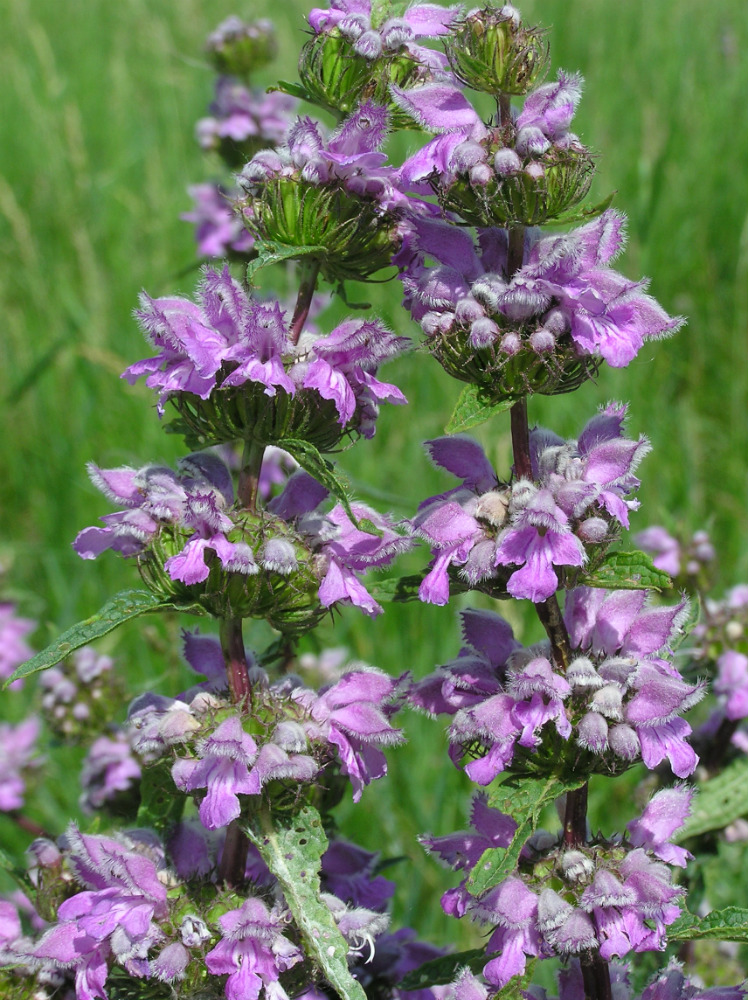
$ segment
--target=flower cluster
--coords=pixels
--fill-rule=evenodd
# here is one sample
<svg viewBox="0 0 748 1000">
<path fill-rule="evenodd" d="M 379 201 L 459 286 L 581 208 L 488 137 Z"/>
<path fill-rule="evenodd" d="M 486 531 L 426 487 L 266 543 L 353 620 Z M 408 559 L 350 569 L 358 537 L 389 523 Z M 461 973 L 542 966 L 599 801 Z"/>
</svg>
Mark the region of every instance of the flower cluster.
<svg viewBox="0 0 748 1000">
<path fill-rule="evenodd" d="M 683 778 L 694 772 L 698 759 L 686 739 L 692 729 L 680 715 L 703 697 L 704 684 L 687 684 L 667 657 L 668 645 L 678 633 L 685 606 L 650 607 L 644 591 L 606 591 L 580 588 L 568 593 L 565 615 L 573 656 L 564 674 L 552 665 L 547 643 L 527 648 L 518 645 L 508 624 L 499 616 L 489 611 L 467 611 L 461 616 L 466 644 L 457 658 L 414 686 L 409 699 L 418 707 L 432 713 L 455 716 L 449 730 L 452 758 L 458 763 L 467 750 L 471 759 L 464 768 L 471 779 L 485 786 L 511 766 L 551 772 L 565 753 L 573 758 L 576 774 L 621 772 L 640 758 L 652 770 L 667 758 L 674 773 Z"/>
<path fill-rule="evenodd" d="M 233 206 L 239 191 L 216 183 L 207 182 L 188 187 L 188 192 L 195 204 L 192 210 L 181 215 L 182 221 L 194 223 L 197 251 L 200 256 L 210 258 L 218 257 L 222 258 L 235 255 L 247 255 L 254 245 L 254 238 L 244 224 L 241 216 L 234 211 Z"/>
<path fill-rule="evenodd" d="M 41 691 L 41 706 L 46 722 L 55 734 L 65 739 L 81 739 L 94 720 L 103 713 L 109 715 L 122 700 L 121 680 L 114 670 L 114 660 L 109 656 L 100 654 L 91 646 L 85 646 L 75 651 L 69 659 L 43 673 L 38 681 Z"/>
<path fill-rule="evenodd" d="M 239 206 L 250 210 L 246 221 L 255 235 L 267 242 L 298 248 L 302 257 L 316 256 L 323 275 L 333 282 L 349 278 L 364 280 L 375 271 L 388 266 L 399 238 L 397 227 L 399 210 L 413 203 L 399 189 L 396 169 L 386 165 L 387 155 L 379 151 L 388 133 L 389 115 L 385 107 L 366 101 L 326 141 L 318 125 L 311 118 L 301 118 L 290 128 L 283 146 L 258 152 L 243 169 L 237 180 L 248 196 Z"/>
<path fill-rule="evenodd" d="M 445 37 L 458 14 L 460 7 L 445 8 L 436 4 L 414 3 L 400 15 L 378 20 L 373 15 L 371 0 L 332 0 L 329 9 L 314 8 L 308 17 L 314 35 L 302 49 L 299 61 L 299 74 L 308 99 L 339 116 L 349 114 L 367 97 L 389 106 L 399 124 L 412 128 L 413 122 L 408 115 L 401 116 L 391 97 L 390 86 L 410 88 L 436 79 L 451 79 L 445 53 L 422 44 L 420 40 Z"/>
<path fill-rule="evenodd" d="M 126 509 L 103 517 L 105 528 L 89 527 L 78 534 L 73 547 L 82 558 L 92 559 L 108 549 L 137 558 L 145 580 L 158 592 L 188 600 L 201 600 L 217 607 L 230 587 L 235 609 L 242 603 L 248 615 L 266 617 L 290 628 L 296 613 L 309 616 L 340 602 L 355 604 L 370 616 L 382 612 L 356 574 L 387 565 L 395 555 L 412 545 L 410 539 L 399 534 L 390 520 L 362 504 L 352 504 L 352 515 L 370 521 L 375 534 L 357 527 L 339 504 L 325 515 L 318 508 L 329 492 L 304 471 L 296 471 L 281 494 L 268 503 L 266 510 L 255 514 L 233 510 L 233 486 L 228 469 L 214 453 L 193 454 L 181 462 L 179 473 L 157 466 L 103 470 L 90 465 L 91 478 L 107 497 Z"/>
<path fill-rule="evenodd" d="M 290 125 L 297 103 L 295 99 L 279 92 L 266 92 L 248 87 L 240 81 L 230 76 L 220 76 L 216 83 L 215 98 L 210 107 L 211 115 L 198 121 L 196 128 L 197 140 L 204 151 L 218 150 L 230 166 L 243 165 L 259 149 L 281 143 Z"/>
<path fill-rule="evenodd" d="M 633 536 L 634 543 L 640 548 L 653 556 L 653 562 L 656 567 L 666 572 L 675 579 L 680 578 L 687 582 L 696 580 L 715 560 L 716 552 L 708 534 L 705 530 L 696 531 L 689 541 L 685 544 L 671 534 L 662 526 L 654 525 Z"/>
<path fill-rule="evenodd" d="M 680 893 L 665 862 L 684 867 L 689 854 L 667 843 L 670 837 L 685 822 L 690 810 L 691 791 L 685 787 L 657 792 L 639 818 L 628 824 L 629 837 L 606 840 L 599 836 L 580 846 L 567 847 L 561 838 L 539 830 L 524 844 L 517 871 L 493 888 L 473 897 L 465 887 L 467 879 L 457 889 L 448 891 L 441 901 L 445 911 L 459 917 L 466 915 L 495 927 L 485 949 L 489 959 L 483 971 L 488 984 L 500 990 L 512 977 L 524 971 L 527 957 L 573 956 L 597 950 L 605 960 L 635 952 L 663 949 L 666 928 L 681 914 L 676 901 Z M 478 796 L 473 804 L 472 831 L 422 839 L 424 846 L 450 866 L 471 873 L 486 848 L 508 845 L 516 824 L 498 810 L 488 807 L 483 796 Z"/>
<path fill-rule="evenodd" d="M 241 814 L 241 796 L 258 796 L 272 780 L 304 785 L 314 782 L 324 770 L 334 766 L 352 782 L 354 801 L 360 799 L 363 786 L 386 773 L 387 767 L 382 748 L 402 742 L 402 734 L 388 721 L 396 706 L 398 682 L 371 668 L 352 670 L 317 692 L 304 686 L 300 679 L 290 675 L 271 684 L 266 673 L 247 659 L 252 687 L 250 697 L 251 715 L 244 715 L 226 699 L 226 672 L 217 640 L 187 635 L 185 651 L 189 664 L 209 681 L 175 699 L 143 694 L 130 708 L 130 739 L 137 754 L 150 763 L 170 753 L 188 754 L 177 758 L 171 772 L 180 791 L 203 795 L 200 805 L 200 821 L 211 831 L 225 826 Z"/>
<path fill-rule="evenodd" d="M 548 393 L 571 389 L 588 377 L 601 357 L 615 368 L 629 364 L 647 340 L 676 330 L 681 320 L 671 318 L 646 291 L 647 283 L 631 281 L 609 266 L 624 243 L 623 217 L 609 209 L 596 220 L 559 237 L 528 233 L 518 271 L 509 274 L 507 230 L 500 229 L 479 230 L 477 248 L 470 236 L 441 221 L 414 218 L 408 238 L 408 252 L 400 255 L 405 304 L 426 335 L 427 346 L 452 376 L 478 384 L 491 398 L 513 397 L 536 391 Z"/>
<path fill-rule="evenodd" d="M 721 986 L 703 989 L 687 978 L 678 963 L 671 961 L 663 971 L 656 974 L 639 995 L 635 995 L 629 979 L 627 967 L 621 963 L 612 963 L 611 968 L 611 980 L 615 996 L 621 1000 L 741 1000 L 745 995 L 745 988 Z M 575 958 L 570 961 L 566 969 L 558 974 L 559 1000 L 584 1000 L 585 995 L 583 971 L 580 961 Z M 532 985 L 527 992 L 533 1000 L 550 1000 L 545 989 Z M 485 1000 L 480 994 L 476 994 L 476 1000 Z"/>
<path fill-rule="evenodd" d="M 179 297 L 153 299 L 143 294 L 137 318 L 146 336 L 159 354 L 130 366 L 122 376 L 132 383 L 146 375 L 146 385 L 159 391 L 159 413 L 163 413 L 165 401 L 171 398 L 186 421 L 192 417 L 194 433 L 201 433 L 211 441 L 232 441 L 251 432 L 265 436 L 267 444 L 276 444 L 284 437 L 302 437 L 318 424 L 323 424 L 323 437 L 314 439 L 322 446 L 337 442 L 344 430 L 370 437 L 374 435 L 380 400 L 402 405 L 407 400 L 396 386 L 380 381 L 374 376 L 380 364 L 402 352 L 409 341 L 390 333 L 377 320 L 349 319 L 325 337 L 310 329 L 294 341 L 280 303 L 266 303 L 249 295 L 225 266 L 221 272 L 206 267 L 195 302 Z M 296 397 L 293 415 L 288 414 L 293 404 L 286 397 Z M 268 397 L 282 396 L 270 407 Z"/>
<path fill-rule="evenodd" d="M 459 567 L 459 577 L 470 586 L 491 586 L 494 580 L 514 597 L 541 603 L 557 590 L 562 567 L 580 567 L 587 561 L 587 550 L 598 552 L 616 538 L 621 527 L 628 527 L 628 513 L 639 505 L 628 498 L 640 484 L 632 472 L 649 449 L 645 439 L 632 440 L 623 437 L 624 407 L 611 404 L 588 422 L 577 441 L 565 441 L 542 428 L 530 432 L 530 447 L 533 481 L 519 477 L 511 485 L 501 483 L 478 443 L 460 436 L 440 438 L 426 444 L 435 463 L 463 480 L 462 486 L 424 501 L 412 523 L 415 531 L 432 545 L 436 558 L 418 593 L 422 601 L 444 605 L 449 599 L 450 567 Z M 507 577 L 503 567 L 517 567 Z"/>
</svg>

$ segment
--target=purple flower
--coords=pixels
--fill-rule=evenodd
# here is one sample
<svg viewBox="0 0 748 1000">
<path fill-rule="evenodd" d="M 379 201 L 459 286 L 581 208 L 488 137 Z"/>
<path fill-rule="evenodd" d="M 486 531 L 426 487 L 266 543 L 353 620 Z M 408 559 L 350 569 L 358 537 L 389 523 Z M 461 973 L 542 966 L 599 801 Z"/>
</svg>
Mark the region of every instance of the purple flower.
<svg viewBox="0 0 748 1000">
<path fill-rule="evenodd" d="M 159 879 L 156 865 L 137 842 L 84 835 L 71 825 L 66 836 L 66 852 L 76 880 L 88 888 L 66 899 L 58 908 L 58 922 L 37 943 L 32 953 L 35 958 L 54 961 L 57 966 L 74 971 L 79 1000 L 91 1000 L 106 996 L 104 989 L 111 961 L 116 961 L 135 977 L 147 975 L 147 953 L 164 938 L 157 923 L 168 915 L 166 888 Z"/>
<path fill-rule="evenodd" d="M 417 39 L 439 37 L 445 35 L 460 11 L 460 6 L 445 8 L 436 4 L 418 3 L 409 7 L 401 17 L 390 17 L 376 27 L 371 22 L 371 0 L 331 0 L 329 9 L 315 8 L 309 13 L 309 23 L 316 34 L 336 30 L 351 43 L 356 54 L 372 61 L 382 56 L 389 56 L 405 53 L 414 61 L 423 63 L 434 71 L 446 73 L 447 63 L 444 54 L 417 43 Z"/>
<path fill-rule="evenodd" d="M 22 808 L 25 800 L 26 778 L 32 769 L 39 766 L 41 759 L 35 757 L 37 740 L 39 735 L 40 725 L 38 719 L 32 716 L 15 726 L 5 723 L 0 724 L 0 811 L 12 811 Z"/>
<path fill-rule="evenodd" d="M 628 526 L 628 513 L 638 502 L 627 499 L 640 483 L 632 472 L 649 449 L 646 439 L 630 440 L 622 436 L 625 408 L 612 404 L 587 423 L 578 440 L 566 442 L 547 431 L 534 429 L 530 437 L 533 480 L 518 479 L 510 487 L 501 485 L 477 442 L 458 436 L 426 442 L 436 464 L 464 479 L 462 486 L 422 502 L 412 527 L 435 549 L 435 560 L 419 591 L 420 598 L 430 603 L 445 604 L 449 597 L 449 567 L 459 567 L 460 576 L 472 586 L 499 576 L 495 567 L 505 565 L 517 567 L 508 577 L 506 587 L 511 596 L 542 602 L 560 586 L 557 568 L 582 566 L 586 560 L 586 546 L 612 539 L 621 526 Z"/>
<path fill-rule="evenodd" d="M 254 244 L 254 238 L 244 224 L 241 217 L 233 208 L 233 204 L 238 194 L 238 190 L 224 189 L 220 184 L 205 183 L 190 186 L 187 190 L 193 201 L 194 209 L 181 215 L 183 221 L 194 223 L 198 255 L 203 257 L 220 258 L 228 256 L 231 251 L 241 254 L 249 253 Z"/>
<path fill-rule="evenodd" d="M 102 736 L 93 742 L 83 762 L 80 779 L 83 790 L 80 801 L 83 811 L 90 814 L 129 789 L 141 776 L 141 768 L 132 753 L 129 741 L 124 733 L 119 733 L 113 738 Z"/>
<path fill-rule="evenodd" d="M 691 800 L 695 790 L 686 786 L 677 786 L 673 788 L 660 790 L 652 797 L 641 816 L 627 824 L 630 842 L 635 846 L 649 849 L 659 858 L 669 864 L 685 867 L 688 859 L 693 856 L 686 850 L 668 842 L 675 832 L 683 826 L 691 811 Z"/>
<path fill-rule="evenodd" d="M 33 649 L 25 642 L 24 637 L 36 628 L 36 622 L 17 616 L 15 604 L 3 601 L 0 605 L 0 678 L 7 678 L 24 662 L 33 656 Z M 14 689 L 22 685 L 22 680 L 18 680 L 10 687 Z"/>
<path fill-rule="evenodd" d="M 412 221 L 411 256 L 401 275 L 406 293 L 405 304 L 430 339 L 441 333 L 450 340 L 461 331 L 475 350 L 495 343 L 498 353 L 510 357 L 524 345 L 541 354 L 567 344 L 577 357 L 601 357 L 614 367 L 626 366 L 637 354 L 645 340 L 670 334 L 683 322 L 669 317 L 646 292 L 647 283 L 630 281 L 609 267 L 624 242 L 624 219 L 609 209 L 596 220 L 563 236 L 549 236 L 527 241 L 523 266 L 510 279 L 507 273 L 506 238 L 503 230 L 479 231 L 480 253 L 466 234 L 456 234 L 453 225 L 418 219 Z M 433 141 L 454 141 L 454 132 Z M 426 257 L 436 259 L 436 266 L 426 266 Z"/>
<path fill-rule="evenodd" d="M 270 911 L 260 899 L 250 898 L 245 900 L 241 908 L 227 912 L 218 920 L 224 937 L 205 957 L 206 966 L 213 975 L 228 975 L 226 986 L 226 1000 L 256 1000 L 262 991 L 278 981 L 280 974 L 303 960 L 303 954 L 282 933 L 286 926 L 283 913 L 276 910 Z M 265 995 L 281 998 L 284 993 L 276 991 Z"/>
<path fill-rule="evenodd" d="M 296 688 L 291 696 L 304 707 L 310 717 L 301 723 L 310 741 L 329 744 L 340 761 L 342 773 L 351 779 L 354 801 L 359 801 L 364 786 L 387 773 L 386 758 L 380 747 L 395 745 L 403 742 L 402 733 L 390 724 L 388 716 L 392 711 L 387 705 L 396 695 L 397 681 L 371 668 L 365 671 L 353 671 L 344 675 L 337 683 L 324 687 L 318 695 L 307 689 Z"/>
<path fill-rule="evenodd" d="M 211 116 L 197 121 L 196 132 L 198 142 L 205 151 L 219 148 L 227 140 L 231 140 L 250 155 L 259 147 L 275 145 L 283 141 L 297 103 L 296 99 L 280 92 L 268 92 L 249 88 L 232 76 L 219 76 L 216 82 L 215 98 L 210 107 Z"/>
</svg>

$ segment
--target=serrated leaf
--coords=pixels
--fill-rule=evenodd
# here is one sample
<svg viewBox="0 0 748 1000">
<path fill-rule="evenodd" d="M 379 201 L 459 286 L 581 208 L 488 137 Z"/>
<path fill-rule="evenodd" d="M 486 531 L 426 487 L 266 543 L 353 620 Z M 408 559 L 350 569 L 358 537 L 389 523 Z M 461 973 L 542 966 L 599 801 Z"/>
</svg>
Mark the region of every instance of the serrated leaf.
<svg viewBox="0 0 748 1000">
<path fill-rule="evenodd" d="M 419 600 L 418 592 L 424 577 L 418 574 L 401 577 L 393 577 L 380 580 L 367 580 L 367 589 L 377 601 L 404 603 Z"/>
<path fill-rule="evenodd" d="M 445 429 L 446 434 L 455 434 L 463 432 L 484 422 L 496 415 L 509 409 L 516 400 L 509 398 L 505 399 L 497 403 L 486 401 L 479 387 L 472 384 L 465 386 L 459 397 Z"/>
<path fill-rule="evenodd" d="M 257 257 L 247 265 L 247 279 L 251 282 L 256 272 L 267 265 L 291 259 L 296 259 L 314 255 L 324 256 L 327 250 L 322 246 L 290 246 L 270 241 L 265 242 L 255 241 L 254 248 L 257 253 Z"/>
<path fill-rule="evenodd" d="M 351 498 L 349 489 L 344 480 L 336 475 L 334 464 L 325 458 L 314 445 L 307 441 L 284 438 L 282 442 L 283 447 L 299 464 L 334 496 L 340 501 L 346 513 L 354 525 L 361 530 L 368 530 L 362 528 L 351 507 Z"/>
<path fill-rule="evenodd" d="M 167 602 L 148 591 L 134 590 L 127 590 L 119 593 L 105 604 L 97 613 L 67 629 L 51 644 L 20 666 L 16 670 L 4 683 L 5 688 L 14 681 L 54 666 L 73 652 L 114 630 L 124 623 L 145 614 L 178 608 L 174 602 Z M 198 611 L 195 607 L 190 606 L 190 611 Z"/>
<path fill-rule="evenodd" d="M 748 758 L 742 757 L 732 762 L 720 773 L 700 785 L 699 793 L 693 799 L 691 814 L 684 825 L 674 835 L 674 841 L 679 843 L 689 838 L 715 830 L 723 829 L 739 817 L 748 815 Z"/>
<path fill-rule="evenodd" d="M 304 942 L 306 953 L 315 960 L 342 1000 L 366 1000 L 366 994 L 348 970 L 347 957 L 348 945 L 339 930 L 329 909 L 320 897 L 320 869 L 322 856 L 328 845 L 319 813 L 308 804 L 297 813 L 287 816 L 272 815 L 267 808 L 251 819 L 244 828 L 249 838 L 256 846 L 269 869 L 277 878 Z"/>
<path fill-rule="evenodd" d="M 667 929 L 668 941 L 711 939 L 725 941 L 748 942 L 748 909 L 733 906 L 710 913 L 702 918 L 686 912 Z"/>
<path fill-rule="evenodd" d="M 140 784 L 140 795 L 141 799 L 136 822 L 138 827 L 152 828 L 162 836 L 170 830 L 181 818 L 186 800 L 186 796 L 175 789 L 174 782 L 171 776 L 171 762 L 163 761 L 143 768 Z"/>
<path fill-rule="evenodd" d="M 548 222 L 554 225 L 563 225 L 587 221 L 600 215 L 611 205 L 617 192 L 615 190 L 602 201 L 594 205 L 587 205 L 554 219 L 549 219 Z"/>
<path fill-rule="evenodd" d="M 413 991 L 451 983 L 455 978 L 459 970 L 467 966 L 475 973 L 479 972 L 492 957 L 497 953 L 487 954 L 485 948 L 477 948 L 453 954 L 445 955 L 427 962 L 416 969 L 409 972 L 398 984 L 398 989 L 406 991 Z"/>
<path fill-rule="evenodd" d="M 603 561 L 592 573 L 582 576 L 578 581 L 579 585 L 593 588 L 639 590 L 647 589 L 666 590 L 672 586 L 671 576 L 654 566 L 652 560 L 646 553 L 636 550 L 629 552 L 616 552 L 608 553 Z"/>
<path fill-rule="evenodd" d="M 485 851 L 473 870 L 467 884 L 471 894 L 478 895 L 497 885 L 516 870 L 522 848 L 527 840 L 537 828 L 543 811 L 547 805 L 566 792 L 579 788 L 584 784 L 584 779 L 576 778 L 564 779 L 556 776 L 540 777 L 510 777 L 489 794 L 489 804 L 513 818 L 518 825 L 513 838 L 508 848 L 491 848 Z"/>
</svg>

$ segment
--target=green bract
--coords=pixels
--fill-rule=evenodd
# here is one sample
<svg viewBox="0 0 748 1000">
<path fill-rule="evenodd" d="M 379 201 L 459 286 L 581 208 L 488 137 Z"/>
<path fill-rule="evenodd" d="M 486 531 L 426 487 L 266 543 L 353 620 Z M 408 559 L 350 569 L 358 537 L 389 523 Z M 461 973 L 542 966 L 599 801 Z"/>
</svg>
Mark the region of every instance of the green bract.
<svg viewBox="0 0 748 1000">
<path fill-rule="evenodd" d="M 525 29 L 518 27 L 511 15 L 500 9 L 488 7 L 471 13 L 458 24 L 453 35 L 448 38 L 446 50 L 451 67 L 456 77 L 467 86 L 486 93 L 520 95 L 526 94 L 545 74 L 549 59 L 549 47 L 543 31 L 537 28 Z"/>
</svg>

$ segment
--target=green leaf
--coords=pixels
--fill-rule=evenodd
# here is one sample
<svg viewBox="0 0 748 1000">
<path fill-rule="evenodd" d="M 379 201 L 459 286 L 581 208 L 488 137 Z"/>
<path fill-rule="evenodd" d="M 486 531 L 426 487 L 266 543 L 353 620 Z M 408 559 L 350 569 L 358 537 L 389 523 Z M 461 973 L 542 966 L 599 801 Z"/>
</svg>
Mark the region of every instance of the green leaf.
<svg viewBox="0 0 748 1000">
<path fill-rule="evenodd" d="M 315 960 L 342 1000 L 367 1000 L 363 988 L 350 974 L 347 963 L 348 946 L 339 930 L 329 909 L 321 899 L 319 873 L 322 855 L 328 847 L 319 812 L 308 804 L 296 814 L 283 816 L 265 809 L 243 828 L 280 884 L 289 907 L 303 938 L 306 953 Z"/>
<path fill-rule="evenodd" d="M 313 255 L 325 256 L 327 250 L 322 246 L 291 246 L 271 241 L 264 242 L 256 241 L 253 248 L 257 251 L 257 257 L 248 264 L 246 275 L 250 284 L 256 272 L 267 265 L 290 259 L 296 259 Z"/>
<path fill-rule="evenodd" d="M 451 983 L 455 978 L 459 970 L 467 966 L 475 973 L 479 972 L 496 953 L 487 954 L 485 948 L 479 948 L 452 954 L 445 955 L 427 962 L 416 969 L 409 972 L 398 984 L 398 989 L 406 991 L 413 991 Z"/>
<path fill-rule="evenodd" d="M 578 581 L 578 585 L 594 588 L 640 590 L 646 589 L 665 590 L 672 586 L 671 578 L 667 573 L 655 567 L 651 559 L 646 553 L 637 550 L 630 552 L 614 552 L 607 554 L 602 563 L 590 574 L 581 576 Z"/>
<path fill-rule="evenodd" d="M 691 814 L 684 825 L 675 834 L 673 840 L 678 843 L 695 836 L 715 830 L 721 830 L 736 819 L 748 814 L 748 758 L 742 757 L 732 762 L 719 774 L 703 783 L 693 801 Z"/>
<path fill-rule="evenodd" d="M 301 100 L 314 103 L 312 97 L 302 85 L 298 83 L 283 80 L 279 80 L 277 84 L 268 88 L 268 92 L 281 92 L 295 97 Z"/>
<path fill-rule="evenodd" d="M 702 918 L 686 912 L 668 928 L 667 935 L 669 941 L 711 939 L 725 941 L 748 942 L 748 909 L 734 906 L 713 912 Z"/>
<path fill-rule="evenodd" d="M 370 529 L 362 528 L 351 507 L 351 497 L 349 488 L 345 481 L 336 475 L 334 463 L 324 458 L 317 448 L 308 441 L 284 438 L 282 442 L 283 448 L 294 457 L 303 468 L 340 501 L 346 513 L 354 525 L 361 530 L 367 531 Z"/>
<path fill-rule="evenodd" d="M 587 221 L 600 215 L 611 205 L 617 192 L 615 190 L 602 201 L 594 205 L 586 205 L 579 208 L 557 218 L 548 220 L 549 224 L 556 225 L 563 225 Z"/>
<path fill-rule="evenodd" d="M 0 869 L 4 870 L 16 883 L 27 896 L 32 900 L 35 898 L 36 888 L 32 882 L 28 872 L 26 868 L 18 865 L 4 849 L 0 848 Z"/>
<path fill-rule="evenodd" d="M 171 776 L 171 761 L 163 761 L 143 768 L 140 784 L 140 793 L 141 799 L 136 822 L 138 827 L 152 828 L 162 836 L 170 830 L 181 818 L 186 800 L 186 796 L 175 789 L 174 782 Z"/>
<path fill-rule="evenodd" d="M 495 415 L 505 411 L 511 407 L 516 400 L 509 398 L 505 399 L 497 403 L 486 401 L 482 392 L 476 385 L 470 384 L 465 387 L 459 397 L 452 414 L 445 428 L 445 433 L 454 434 L 463 432 L 486 421 Z"/>
<path fill-rule="evenodd" d="M 148 591 L 134 590 L 127 590 L 119 593 L 109 601 L 95 614 L 63 632 L 56 641 L 17 668 L 4 684 L 5 689 L 14 681 L 54 666 L 73 652 L 111 632 L 125 622 L 145 614 L 179 608 L 177 604 L 164 600 Z M 200 610 L 191 605 L 188 610 L 195 612 Z"/>
<path fill-rule="evenodd" d="M 377 601 L 404 603 L 419 600 L 418 594 L 420 586 L 424 578 L 423 575 L 416 574 L 402 577 L 393 577 L 380 580 L 367 580 L 367 589 Z"/>
<path fill-rule="evenodd" d="M 540 778 L 511 776 L 489 795 L 489 804 L 512 817 L 518 825 L 512 840 L 507 848 L 488 848 L 477 863 L 468 881 L 468 888 L 472 894 L 478 895 L 498 884 L 516 870 L 522 848 L 527 840 L 538 827 L 543 810 L 557 798 L 566 792 L 580 787 L 585 783 L 583 778 L 562 779 L 556 776 L 549 776 Z"/>
</svg>

